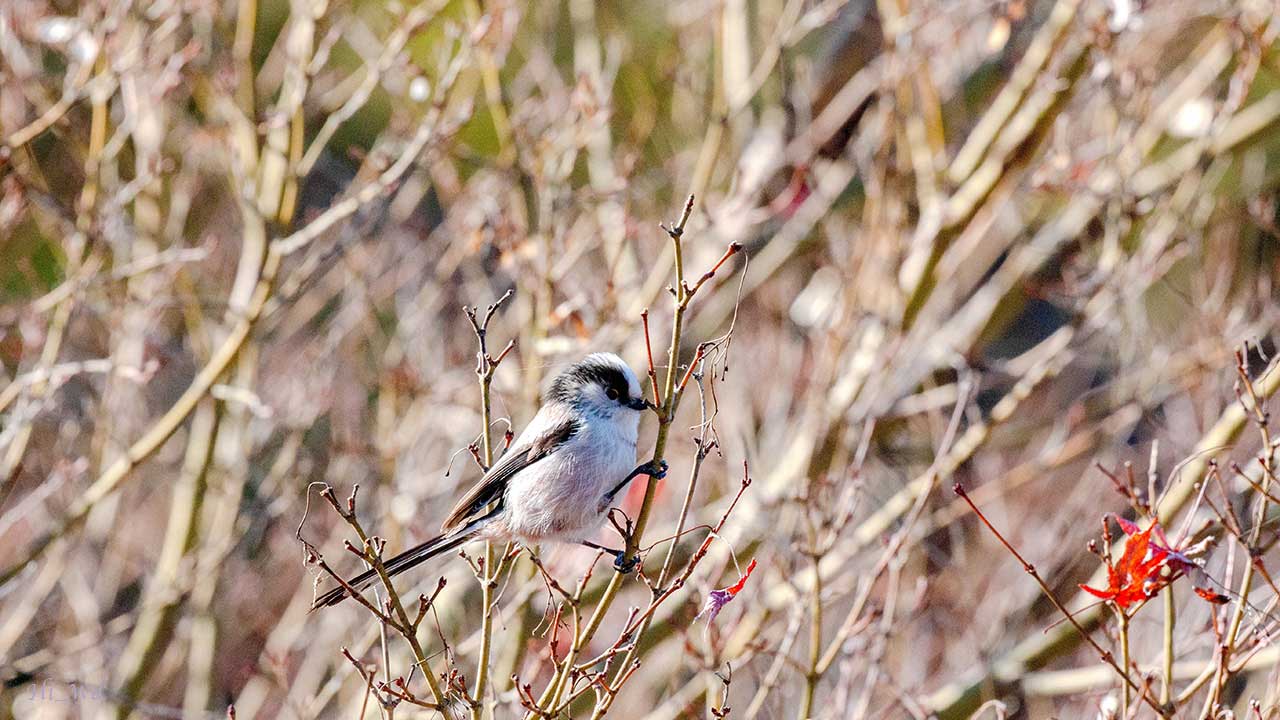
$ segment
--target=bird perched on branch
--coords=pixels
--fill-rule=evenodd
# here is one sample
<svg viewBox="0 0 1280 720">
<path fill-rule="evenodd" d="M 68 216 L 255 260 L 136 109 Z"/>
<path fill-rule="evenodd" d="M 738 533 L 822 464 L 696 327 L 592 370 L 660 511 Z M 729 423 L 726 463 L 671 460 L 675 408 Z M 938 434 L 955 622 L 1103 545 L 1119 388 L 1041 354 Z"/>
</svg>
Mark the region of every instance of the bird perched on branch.
<svg viewBox="0 0 1280 720">
<path fill-rule="evenodd" d="M 611 353 L 593 353 L 560 373 L 554 380 L 543 406 L 501 459 L 456 504 L 443 522 L 442 534 L 382 562 L 389 576 L 394 576 L 473 540 L 515 541 L 527 544 L 550 541 L 579 543 L 612 554 L 619 571 L 630 571 L 624 550 L 604 548 L 588 540 L 601 526 L 615 497 L 636 476 L 664 477 L 667 463 L 651 461 L 636 467 L 636 443 L 641 412 L 654 406 L 644 398 L 637 375 L 620 357 Z M 335 605 L 351 594 L 341 585 L 319 596 L 311 609 Z M 378 577 L 372 568 L 348 581 L 347 586 L 363 591 Z"/>
</svg>

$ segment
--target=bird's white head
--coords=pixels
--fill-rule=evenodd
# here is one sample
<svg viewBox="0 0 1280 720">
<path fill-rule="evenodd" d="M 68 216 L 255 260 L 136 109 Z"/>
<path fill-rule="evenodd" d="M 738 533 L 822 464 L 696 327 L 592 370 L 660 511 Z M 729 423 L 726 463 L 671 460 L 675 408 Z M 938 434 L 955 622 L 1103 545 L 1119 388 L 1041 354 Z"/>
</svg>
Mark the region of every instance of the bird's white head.
<svg viewBox="0 0 1280 720">
<path fill-rule="evenodd" d="M 603 418 L 639 423 L 639 413 L 649 406 L 644 398 L 639 379 L 629 365 L 614 353 L 592 353 L 563 371 L 554 379 L 548 396 L 548 400 L 569 404 L 580 412 Z"/>
</svg>

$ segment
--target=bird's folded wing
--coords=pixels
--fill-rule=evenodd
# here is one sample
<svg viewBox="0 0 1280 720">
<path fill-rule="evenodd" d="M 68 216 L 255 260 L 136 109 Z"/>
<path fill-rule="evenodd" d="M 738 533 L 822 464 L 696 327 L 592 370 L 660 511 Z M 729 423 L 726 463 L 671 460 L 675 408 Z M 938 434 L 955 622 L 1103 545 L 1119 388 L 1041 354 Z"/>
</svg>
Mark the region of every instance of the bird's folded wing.
<svg viewBox="0 0 1280 720">
<path fill-rule="evenodd" d="M 568 419 L 549 428 L 547 432 L 535 438 L 531 442 L 512 449 L 497 462 L 484 477 L 461 498 L 446 518 L 442 526 L 443 532 L 448 532 L 474 519 L 483 510 L 502 499 L 509 481 L 519 472 L 547 456 L 575 435 L 579 428 L 578 421 Z"/>
</svg>

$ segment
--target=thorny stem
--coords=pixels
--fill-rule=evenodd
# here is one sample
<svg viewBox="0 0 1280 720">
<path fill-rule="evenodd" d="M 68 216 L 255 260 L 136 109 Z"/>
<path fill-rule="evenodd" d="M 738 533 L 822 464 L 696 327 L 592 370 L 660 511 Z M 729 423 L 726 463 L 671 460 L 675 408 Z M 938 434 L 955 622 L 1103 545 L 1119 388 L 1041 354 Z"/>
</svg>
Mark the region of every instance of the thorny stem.
<svg viewBox="0 0 1280 720">
<path fill-rule="evenodd" d="M 633 608 L 631 615 L 619 636 L 622 640 L 631 640 L 633 649 L 637 640 L 657 609 L 668 599 L 681 589 L 710 549 L 712 542 L 717 538 L 745 491 L 752 483 L 746 463 L 744 461 L 744 476 L 736 493 L 717 523 L 708 533 L 685 565 L 681 573 L 672 580 L 667 587 L 661 590 L 642 612 Z M 608 657 L 617 653 L 616 649 L 612 649 L 600 655 L 578 664 L 575 669 L 579 671 L 583 671 L 603 661 Z M 597 709 L 594 717 L 601 717 L 604 711 Z"/>
<path fill-rule="evenodd" d="M 472 326 L 478 342 L 476 374 L 478 378 L 481 398 L 482 432 L 482 457 L 485 473 L 493 465 L 493 451 L 491 427 L 491 382 L 498 366 L 514 346 L 510 341 L 496 358 L 489 354 L 487 342 L 489 323 L 500 306 L 513 295 L 513 290 L 509 289 L 496 302 L 488 306 L 482 321 L 477 319 L 477 309 L 464 308 L 465 313 Z M 471 704 L 471 715 L 474 720 L 482 718 L 483 701 L 488 685 L 490 660 L 492 649 L 492 622 L 494 594 L 500 574 L 505 569 L 507 553 L 504 549 L 502 560 L 496 567 L 492 541 L 485 541 L 484 562 L 479 574 L 482 591 L 482 622 L 480 639 L 481 643 Z"/>
<path fill-rule="evenodd" d="M 700 391 L 701 429 L 700 436 L 696 441 L 697 449 L 692 470 L 671 543 L 668 549 L 658 576 L 657 587 L 664 587 L 669 577 L 678 541 L 684 531 L 701 468 L 710 449 L 706 435 L 708 425 L 706 397 L 704 392 Z"/>
<path fill-rule="evenodd" d="M 694 196 L 690 195 L 677 225 L 667 231 L 673 242 L 677 285 L 672 289 L 677 301 L 673 316 L 671 343 L 668 349 L 668 367 L 660 413 L 660 423 L 652 459 L 655 463 L 663 459 L 667 438 L 689 375 L 677 386 L 676 379 L 679 369 L 679 354 L 685 313 L 694 295 L 728 259 L 741 250 L 741 244 L 732 243 L 712 269 L 703 275 L 691 289 L 684 282 L 682 239 L 685 227 L 693 208 Z M 627 557 L 634 557 L 649 518 L 658 480 L 649 476 L 641 507 L 636 520 L 634 531 L 628 540 L 626 549 Z M 700 346 L 699 358 L 705 347 Z M 688 369 L 691 373 L 696 360 Z"/>
<path fill-rule="evenodd" d="M 539 701 L 537 706 L 544 708 L 556 706 L 577 656 L 597 631 L 622 584 L 622 575 L 616 572 L 611 579 L 586 626 L 580 632 L 576 632 L 561 670 L 553 677 Z M 659 406 L 659 423 L 653 456 L 654 461 L 663 459 L 672 407 L 671 391 L 674 375 L 683 315 L 683 308 L 677 303 L 674 319 L 667 377 L 666 393 L 660 398 L 655 397 L 655 404 Z M 690 195 L 680 220 L 673 229 L 668 231 L 674 242 L 678 280 L 683 278 L 682 253 L 680 239 L 693 206 L 694 198 Z M 653 479 L 649 478 L 642 507 L 633 536 L 625 549 L 627 558 L 633 556 L 635 539 L 639 537 L 646 521 L 655 483 Z"/>
<path fill-rule="evenodd" d="M 365 681 L 365 692 L 363 697 L 361 706 L 360 717 L 364 717 L 370 695 L 373 694 L 373 686 L 375 681 L 374 674 L 371 668 L 367 668 L 355 658 L 347 647 L 344 646 L 340 649 L 342 654 L 354 668 L 361 679 Z M 228 716 L 233 717 L 232 711 L 229 711 Z"/>
<path fill-rule="evenodd" d="M 1251 559 L 1257 547 L 1267 510 L 1271 478 L 1274 477 L 1274 447 L 1269 427 L 1269 413 L 1265 411 L 1248 370 L 1248 344 L 1236 351 L 1235 355 L 1239 379 L 1237 385 L 1238 399 L 1246 414 L 1257 426 L 1262 441 L 1262 450 L 1259 461 L 1264 474 L 1251 529 L 1247 538 L 1241 538 Z M 1256 562 L 1246 562 L 1236 595 L 1238 599 L 1220 650 L 1221 658 L 1210 692 L 1210 699 L 1205 708 L 1210 709 L 1220 696 L 1227 679 L 1229 662 L 1235 648 L 1254 578 Z"/>
<path fill-rule="evenodd" d="M 672 540 L 665 557 L 656 584 L 652 589 L 654 602 L 660 601 L 663 588 L 667 588 L 675 552 L 679 539 L 683 533 L 702 467 L 707 455 L 715 444 L 707 438 L 708 426 L 706 396 L 699 379 L 699 393 L 701 422 L 694 462 Z M 622 663 L 621 668 L 613 684 L 613 688 L 619 688 L 625 683 L 626 677 L 638 663 L 639 642 L 633 642 Z M 685 376 L 685 382 L 694 370 L 702 361 L 705 345 L 700 345 L 696 357 Z M 651 615 L 642 621 L 634 635 L 636 640 L 646 632 L 651 622 Z M 595 713 L 595 717 L 602 716 L 612 701 L 612 695 Z"/>
<path fill-rule="evenodd" d="M 322 495 L 357 534 L 363 546 L 362 558 L 374 568 L 388 594 L 387 602 L 390 604 L 396 624 L 395 628 L 406 640 L 414 653 L 415 661 L 426 680 L 438 707 L 445 707 L 446 698 L 429 665 L 427 658 L 417 637 L 415 623 L 410 620 L 408 615 L 381 558 L 381 542 L 370 538 L 360 523 L 355 512 L 355 499 L 358 485 L 353 491 L 345 510 L 340 506 L 331 488 L 326 488 Z"/>
<path fill-rule="evenodd" d="M 1238 463 L 1232 462 L 1230 466 L 1234 474 L 1252 487 L 1256 491 L 1270 502 L 1274 502 L 1280 504 L 1280 500 L 1261 483 L 1255 480 L 1238 465 Z M 1269 474 L 1264 472 L 1268 477 L 1268 486 L 1273 478 Z"/>
<path fill-rule="evenodd" d="M 1170 717 L 1173 709 L 1162 704 L 1152 697 L 1145 687 L 1138 686 L 1130 676 L 1126 669 L 1119 666 L 1111 652 L 1102 648 L 1089 633 L 1065 607 L 1032 564 L 1025 560 L 994 526 L 971 499 L 961 484 L 957 483 L 953 487 L 954 492 L 966 502 L 983 524 L 1015 558 L 1035 581 L 1045 596 L 1068 621 L 1085 641 L 1093 647 L 1103 661 L 1109 665 L 1121 676 L 1127 687 L 1139 693 L 1142 699 L 1162 717 Z"/>
<path fill-rule="evenodd" d="M 677 385 L 680 346 L 685 313 L 695 293 L 731 256 L 742 249 L 737 243 L 731 244 L 726 252 L 709 273 L 703 275 L 691 289 L 685 282 L 682 240 L 686 225 L 694 207 L 695 197 L 691 194 L 685 203 L 679 221 L 670 228 L 663 226 L 673 243 L 676 283 L 670 289 L 676 301 L 673 313 L 672 333 L 667 355 L 668 362 L 662 397 L 655 396 L 655 403 L 658 407 L 659 423 L 651 459 L 655 463 L 663 460 L 671 425 L 681 398 Z M 559 704 L 578 656 L 593 638 L 622 586 L 625 577 L 620 573 L 615 573 L 606 587 L 589 620 L 574 636 L 563 665 L 547 686 L 537 704 L 537 708 L 556 708 Z M 651 512 L 658 480 L 649 477 L 633 530 L 626 543 L 624 559 L 635 559 Z M 647 313 L 643 318 L 647 326 Z"/>
<path fill-rule="evenodd" d="M 482 439 L 482 449 L 486 472 L 492 461 L 491 408 L 490 385 L 498 365 L 511 349 L 511 342 L 496 359 L 489 354 L 487 342 L 488 327 L 492 318 L 501 305 L 512 296 L 513 290 L 509 289 L 496 302 L 488 306 L 483 321 L 479 320 L 477 316 L 478 309 L 464 307 L 464 312 L 472 326 L 478 342 L 477 363 L 476 371 L 481 389 L 481 407 L 483 427 Z"/>
</svg>

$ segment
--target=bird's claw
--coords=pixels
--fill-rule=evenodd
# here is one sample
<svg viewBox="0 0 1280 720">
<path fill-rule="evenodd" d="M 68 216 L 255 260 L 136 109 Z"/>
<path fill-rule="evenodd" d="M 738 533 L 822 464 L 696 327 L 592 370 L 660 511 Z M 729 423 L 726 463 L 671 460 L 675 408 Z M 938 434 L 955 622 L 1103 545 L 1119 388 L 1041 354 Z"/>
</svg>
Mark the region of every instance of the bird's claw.
<svg viewBox="0 0 1280 720">
<path fill-rule="evenodd" d="M 625 575 L 631 573 L 635 569 L 639 562 L 639 556 L 628 557 L 625 551 L 616 555 L 613 567 L 619 573 Z"/>
<path fill-rule="evenodd" d="M 665 478 L 668 470 L 668 463 L 664 460 L 655 461 L 651 461 L 644 466 L 643 473 L 653 478 L 660 480 Z"/>
</svg>

